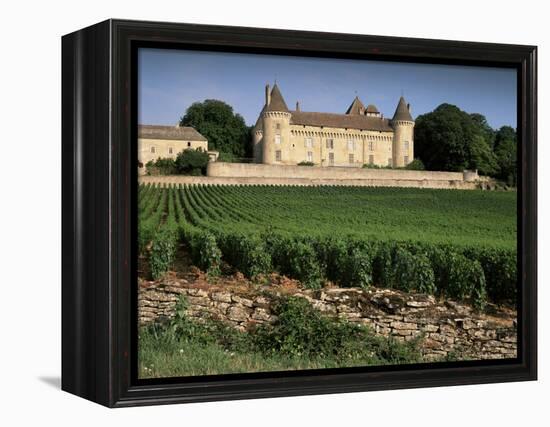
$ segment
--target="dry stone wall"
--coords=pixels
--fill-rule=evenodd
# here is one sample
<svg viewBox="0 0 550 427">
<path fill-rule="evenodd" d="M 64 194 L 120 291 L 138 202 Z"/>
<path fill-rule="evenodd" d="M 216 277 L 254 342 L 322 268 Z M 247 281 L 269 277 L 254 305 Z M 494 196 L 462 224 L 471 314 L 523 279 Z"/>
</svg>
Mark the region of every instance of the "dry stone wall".
<svg viewBox="0 0 550 427">
<path fill-rule="evenodd" d="M 391 336 L 400 341 L 405 341 L 420 337 L 423 357 L 428 361 L 457 356 L 462 359 L 496 359 L 516 357 L 517 324 L 514 310 L 494 309 L 492 314 L 478 314 L 470 306 L 452 301 L 438 301 L 432 296 L 420 294 L 407 294 L 393 290 L 375 289 L 367 291 L 353 288 L 331 288 L 316 291 L 310 290 L 285 291 L 284 295 L 293 295 L 305 298 L 316 308 L 326 314 L 370 326 L 375 333 L 387 337 Z M 275 322 L 278 318 L 272 311 L 273 302 L 283 294 L 276 288 L 227 289 L 216 287 L 198 287 L 188 283 L 183 279 L 171 279 L 161 282 L 140 281 L 138 304 L 139 324 L 144 325 L 165 320 L 173 316 L 175 306 L 180 297 L 185 296 L 189 304 L 187 316 L 198 321 L 210 318 L 225 322 L 240 330 L 247 330 L 255 325 Z"/>
</svg>

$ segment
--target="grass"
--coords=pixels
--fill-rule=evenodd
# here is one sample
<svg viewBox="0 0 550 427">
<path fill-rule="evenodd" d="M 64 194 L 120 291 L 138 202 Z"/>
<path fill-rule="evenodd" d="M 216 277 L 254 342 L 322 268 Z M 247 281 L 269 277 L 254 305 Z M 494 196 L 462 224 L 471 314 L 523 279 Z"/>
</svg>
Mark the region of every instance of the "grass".
<svg viewBox="0 0 550 427">
<path fill-rule="evenodd" d="M 176 310 L 176 316 L 167 324 L 142 327 L 139 334 L 139 378 L 172 377 L 313 369 L 411 363 L 421 361 L 417 340 L 403 343 L 394 339 L 375 336 L 369 328 L 325 316 L 313 308 L 302 298 L 290 297 L 282 299 L 275 309 L 280 319 L 273 326 L 261 326 L 248 332 L 241 332 L 220 322 L 208 321 L 198 323 L 187 318 L 185 314 L 186 303 L 183 299 Z"/>
</svg>

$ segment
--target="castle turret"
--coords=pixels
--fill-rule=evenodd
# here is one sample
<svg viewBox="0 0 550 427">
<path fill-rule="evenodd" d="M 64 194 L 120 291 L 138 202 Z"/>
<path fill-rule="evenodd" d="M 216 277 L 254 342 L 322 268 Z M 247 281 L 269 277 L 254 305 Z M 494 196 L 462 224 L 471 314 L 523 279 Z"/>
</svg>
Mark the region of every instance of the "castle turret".
<svg viewBox="0 0 550 427">
<path fill-rule="evenodd" d="M 267 164 L 285 163 L 285 157 L 290 151 L 290 121 L 291 115 L 276 83 L 270 92 L 268 84 L 266 87 L 266 104 L 262 116 L 263 131 L 262 136 L 262 163 Z"/>
<path fill-rule="evenodd" d="M 391 121 L 391 125 L 394 130 L 394 134 L 392 148 L 392 167 L 403 167 L 410 163 L 414 158 L 414 121 L 410 112 L 410 105 L 406 103 L 405 99 L 401 97 L 393 117 Z"/>
</svg>

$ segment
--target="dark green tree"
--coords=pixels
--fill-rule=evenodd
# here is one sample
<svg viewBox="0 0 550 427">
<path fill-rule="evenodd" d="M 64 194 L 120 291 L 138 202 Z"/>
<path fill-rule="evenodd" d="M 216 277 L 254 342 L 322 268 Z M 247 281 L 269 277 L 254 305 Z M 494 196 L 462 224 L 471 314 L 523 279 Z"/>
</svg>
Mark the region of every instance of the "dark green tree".
<svg viewBox="0 0 550 427">
<path fill-rule="evenodd" d="M 489 125 L 485 116 L 481 114 L 477 113 L 471 113 L 470 116 L 481 132 L 484 138 L 491 150 L 494 150 L 494 145 L 496 133 L 494 129 Z"/>
<path fill-rule="evenodd" d="M 180 125 L 185 126 L 191 126 L 207 138 L 209 149 L 216 150 L 239 157 L 251 157 L 251 137 L 250 128 L 246 126 L 244 119 L 241 115 L 234 113 L 233 108 L 229 105 L 222 101 L 212 99 L 208 99 L 203 102 L 197 102 L 192 104 L 187 110 L 185 114 L 180 120 Z"/>
<path fill-rule="evenodd" d="M 498 166 L 498 170 L 497 177 L 505 181 L 510 185 L 517 185 L 517 133 L 511 126 L 503 126 L 496 132 L 495 143 L 495 154 Z"/>
<path fill-rule="evenodd" d="M 208 162 L 209 158 L 207 153 L 199 149 L 196 150 L 192 149 L 187 149 L 180 152 L 177 156 L 175 163 L 175 168 L 177 173 L 187 175 L 206 175 L 206 169 Z"/>
<path fill-rule="evenodd" d="M 492 151 L 492 131 L 484 116 L 477 114 L 471 115 L 450 104 L 441 104 L 433 112 L 418 116 L 415 127 L 415 154 L 424 164 L 428 170 L 460 171 L 466 169 L 476 169 L 483 174 L 494 174 L 497 170 L 497 164 Z"/>
<path fill-rule="evenodd" d="M 482 135 L 478 134 L 473 137 L 469 145 L 469 164 L 468 168 L 478 170 L 479 174 L 493 176 L 498 172 L 498 164 L 495 156 L 490 146 Z"/>
</svg>

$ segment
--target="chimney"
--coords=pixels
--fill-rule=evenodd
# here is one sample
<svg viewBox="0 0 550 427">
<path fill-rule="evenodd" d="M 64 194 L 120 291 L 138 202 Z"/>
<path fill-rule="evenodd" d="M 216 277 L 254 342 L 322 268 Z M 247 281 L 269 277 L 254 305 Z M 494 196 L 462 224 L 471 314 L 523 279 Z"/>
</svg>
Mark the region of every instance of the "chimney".
<svg viewBox="0 0 550 427">
<path fill-rule="evenodd" d="M 270 85 L 268 83 L 265 88 L 265 95 L 266 105 L 267 107 L 270 103 L 271 97 L 270 89 Z"/>
<path fill-rule="evenodd" d="M 299 113 L 300 109 L 300 105 L 298 100 L 296 103 L 296 111 L 298 111 Z"/>
<path fill-rule="evenodd" d="M 410 112 L 411 111 L 410 104 L 409 102 L 407 105 L 408 112 L 409 111 Z"/>
</svg>

